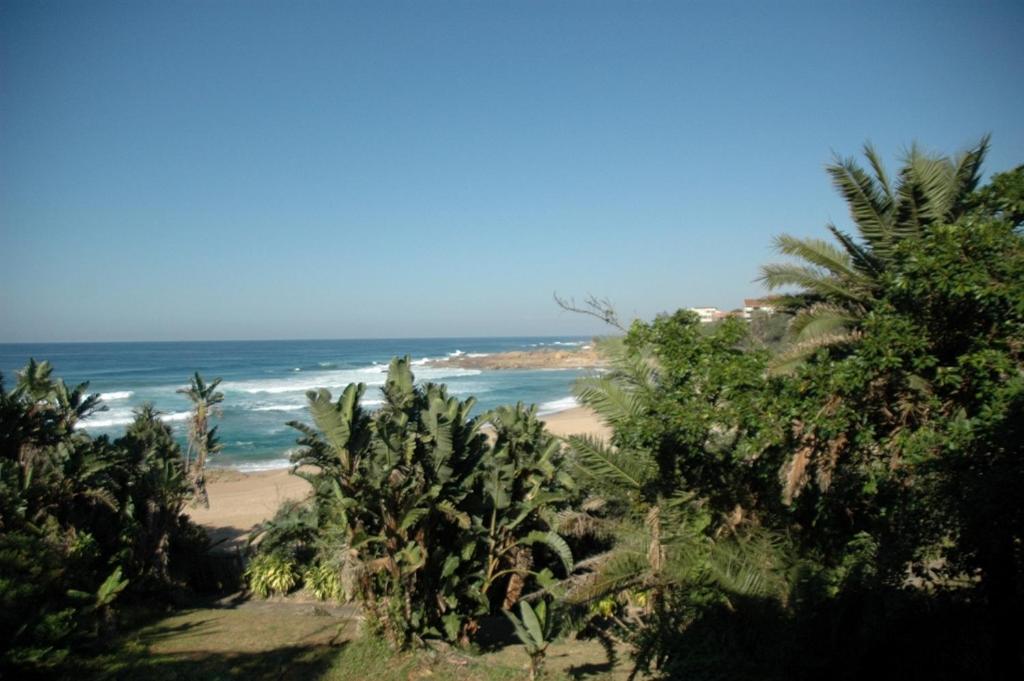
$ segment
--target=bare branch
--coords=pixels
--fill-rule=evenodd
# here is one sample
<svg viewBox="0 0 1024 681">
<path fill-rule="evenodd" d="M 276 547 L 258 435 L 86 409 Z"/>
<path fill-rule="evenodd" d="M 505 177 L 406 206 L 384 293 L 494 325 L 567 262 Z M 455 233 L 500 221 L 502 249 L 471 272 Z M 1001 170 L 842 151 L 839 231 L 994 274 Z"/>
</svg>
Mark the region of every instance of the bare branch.
<svg viewBox="0 0 1024 681">
<path fill-rule="evenodd" d="M 570 312 L 592 316 L 616 328 L 625 333 L 627 329 L 622 325 L 611 301 L 607 298 L 598 298 L 590 293 L 581 305 L 577 305 L 574 298 L 563 298 L 555 292 L 553 297 L 557 305 L 563 309 Z"/>
</svg>

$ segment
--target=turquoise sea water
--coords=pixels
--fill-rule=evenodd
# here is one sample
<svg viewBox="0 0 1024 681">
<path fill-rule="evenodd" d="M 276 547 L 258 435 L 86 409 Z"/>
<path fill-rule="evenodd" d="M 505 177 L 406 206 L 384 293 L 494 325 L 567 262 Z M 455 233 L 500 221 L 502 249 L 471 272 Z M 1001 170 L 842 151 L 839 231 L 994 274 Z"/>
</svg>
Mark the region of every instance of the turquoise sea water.
<svg viewBox="0 0 1024 681">
<path fill-rule="evenodd" d="M 287 450 L 294 445 L 296 432 L 285 424 L 290 420 L 309 421 L 305 406 L 305 391 L 325 387 L 335 395 L 352 381 L 366 383 L 365 405 L 379 404 L 387 364 L 392 356 L 411 355 L 417 380 L 446 383 L 454 396 L 477 396 L 476 414 L 498 405 L 519 401 L 538 404 L 543 413 L 571 407 L 570 385 L 582 370 L 486 371 L 422 366 L 424 360 L 459 353 L 490 353 L 546 347 L 580 347 L 589 339 L 574 337 L 546 337 L 538 338 L 461 338 L 439 339 L 100 343 L 0 344 L 0 366 L 6 387 L 13 385 L 15 371 L 23 367 L 31 357 L 52 362 L 58 375 L 70 385 L 89 380 L 91 392 L 101 392 L 106 409 L 83 422 L 82 427 L 94 434 L 121 435 L 135 408 L 148 400 L 163 413 L 165 421 L 182 437 L 190 403 L 176 392 L 197 369 L 207 379 L 221 377 L 225 398 L 218 424 L 224 450 L 212 464 L 254 470 L 287 466 Z"/>
</svg>

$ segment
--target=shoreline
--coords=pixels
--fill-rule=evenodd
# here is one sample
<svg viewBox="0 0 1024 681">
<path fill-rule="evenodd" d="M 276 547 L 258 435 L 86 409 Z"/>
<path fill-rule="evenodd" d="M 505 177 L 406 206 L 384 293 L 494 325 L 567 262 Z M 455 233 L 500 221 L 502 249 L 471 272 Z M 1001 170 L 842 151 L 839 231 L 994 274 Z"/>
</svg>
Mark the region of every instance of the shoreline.
<svg viewBox="0 0 1024 681">
<path fill-rule="evenodd" d="M 443 368 L 448 367 L 491 371 L 520 370 L 598 369 L 607 366 L 607 361 L 594 346 L 593 340 L 590 344 L 582 344 L 578 347 L 547 347 L 528 350 L 516 350 L 493 353 L 469 353 L 451 354 L 443 358 L 425 358 L 421 360 L 426 367 Z"/>
<path fill-rule="evenodd" d="M 210 503 L 209 508 L 186 508 L 184 512 L 207 532 L 212 541 L 229 550 L 243 547 L 255 526 L 271 518 L 284 503 L 302 500 L 309 492 L 309 484 L 301 478 L 291 474 L 291 464 L 286 464 L 279 468 L 249 471 L 228 467 L 209 468 L 207 474 L 207 489 Z M 540 416 L 551 434 L 562 437 L 572 434 L 588 434 L 606 440 L 612 432 L 588 407 L 576 406 L 571 408 Z"/>
</svg>

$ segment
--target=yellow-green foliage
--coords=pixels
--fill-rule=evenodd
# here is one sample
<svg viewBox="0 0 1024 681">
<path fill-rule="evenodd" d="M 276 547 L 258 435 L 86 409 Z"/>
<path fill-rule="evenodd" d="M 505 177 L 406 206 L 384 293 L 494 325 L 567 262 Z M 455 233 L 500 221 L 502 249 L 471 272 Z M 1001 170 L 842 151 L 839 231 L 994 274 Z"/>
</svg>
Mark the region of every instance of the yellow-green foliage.
<svg viewBox="0 0 1024 681">
<path fill-rule="evenodd" d="M 263 598 L 277 594 L 285 594 L 294 589 L 299 582 L 299 577 L 296 564 L 292 559 L 278 554 L 261 554 L 253 558 L 245 572 L 245 577 L 253 593 Z"/>
<path fill-rule="evenodd" d="M 317 564 L 309 567 L 303 574 L 303 580 L 307 589 L 319 600 L 344 600 L 344 594 L 338 569 L 328 564 Z"/>
</svg>

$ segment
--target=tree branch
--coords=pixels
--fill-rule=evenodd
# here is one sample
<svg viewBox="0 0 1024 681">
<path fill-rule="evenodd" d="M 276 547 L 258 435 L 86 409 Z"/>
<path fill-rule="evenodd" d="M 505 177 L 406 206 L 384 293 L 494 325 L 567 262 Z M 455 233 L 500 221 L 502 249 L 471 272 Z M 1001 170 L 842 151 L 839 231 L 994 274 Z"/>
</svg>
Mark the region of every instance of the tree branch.
<svg viewBox="0 0 1024 681">
<path fill-rule="evenodd" d="M 563 309 L 570 312 L 592 316 L 616 328 L 624 333 L 628 330 L 623 326 L 613 305 L 609 299 L 605 298 L 600 299 L 589 293 L 581 305 L 577 305 L 574 298 L 563 298 L 555 292 L 553 297 L 557 305 Z"/>
</svg>

